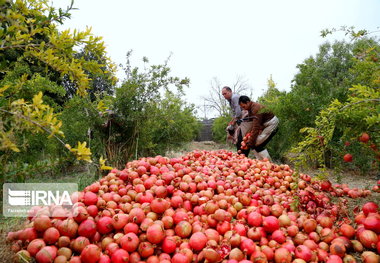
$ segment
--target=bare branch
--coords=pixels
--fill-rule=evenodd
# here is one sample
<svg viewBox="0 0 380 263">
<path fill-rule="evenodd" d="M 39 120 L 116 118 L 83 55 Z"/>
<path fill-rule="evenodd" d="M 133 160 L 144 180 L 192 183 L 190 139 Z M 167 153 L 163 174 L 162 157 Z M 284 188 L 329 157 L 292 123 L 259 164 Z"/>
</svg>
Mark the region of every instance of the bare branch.
<svg viewBox="0 0 380 263">
<path fill-rule="evenodd" d="M 226 115 L 230 113 L 230 108 L 227 100 L 223 97 L 222 92 L 223 87 L 218 79 L 215 77 L 211 80 L 209 94 L 207 97 L 202 97 L 206 104 L 203 106 L 210 109 L 215 110 L 218 114 L 220 116 Z M 248 82 L 245 78 L 241 76 L 237 76 L 237 77 L 232 86 L 230 86 L 231 90 L 235 93 L 240 94 L 245 94 L 249 93 L 250 89 Z"/>
</svg>

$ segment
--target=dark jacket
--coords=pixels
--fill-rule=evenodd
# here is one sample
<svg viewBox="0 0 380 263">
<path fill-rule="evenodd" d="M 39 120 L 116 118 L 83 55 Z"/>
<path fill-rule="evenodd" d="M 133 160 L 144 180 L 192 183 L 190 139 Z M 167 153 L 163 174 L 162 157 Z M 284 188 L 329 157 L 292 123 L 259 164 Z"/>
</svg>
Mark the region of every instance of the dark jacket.
<svg viewBox="0 0 380 263">
<path fill-rule="evenodd" d="M 247 144 L 250 148 L 256 144 L 256 140 L 259 134 L 263 131 L 264 127 L 264 123 L 272 119 L 275 115 L 271 112 L 264 110 L 264 106 L 258 103 L 254 102 L 249 102 L 250 107 L 248 110 L 248 118 L 251 119 L 252 117 L 253 124 L 250 132 L 251 136 Z"/>
</svg>

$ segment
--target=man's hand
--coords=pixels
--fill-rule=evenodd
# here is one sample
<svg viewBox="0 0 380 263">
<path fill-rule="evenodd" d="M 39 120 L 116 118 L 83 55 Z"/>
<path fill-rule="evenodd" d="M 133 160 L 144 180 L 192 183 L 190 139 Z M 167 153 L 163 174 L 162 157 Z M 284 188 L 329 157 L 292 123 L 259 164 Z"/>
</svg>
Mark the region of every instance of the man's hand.
<svg viewBox="0 0 380 263">
<path fill-rule="evenodd" d="M 252 148 L 253 146 L 254 145 L 250 142 L 247 142 L 246 144 L 247 148 Z"/>
<path fill-rule="evenodd" d="M 251 138 L 251 133 L 249 132 L 250 133 L 246 133 L 246 134 L 243 138 L 242 145 L 244 144 L 247 149 L 252 147 L 253 145 Z"/>
<path fill-rule="evenodd" d="M 245 150 L 249 149 L 248 148 L 247 144 L 243 141 L 242 140 L 240 149 Z"/>
</svg>

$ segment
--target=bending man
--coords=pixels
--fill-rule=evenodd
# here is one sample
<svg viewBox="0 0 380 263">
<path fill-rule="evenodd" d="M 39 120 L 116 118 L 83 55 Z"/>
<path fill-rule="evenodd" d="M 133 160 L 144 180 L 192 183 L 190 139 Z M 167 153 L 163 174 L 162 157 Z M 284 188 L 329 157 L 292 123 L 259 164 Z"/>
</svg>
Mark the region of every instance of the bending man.
<svg viewBox="0 0 380 263">
<path fill-rule="evenodd" d="M 241 108 L 248 111 L 248 115 L 245 119 L 252 122 L 252 126 L 250 132 L 251 136 L 249 138 L 247 142 L 247 146 L 252 149 L 256 158 L 260 160 L 266 158 L 271 161 L 270 156 L 268 152 L 265 148 L 267 144 L 276 133 L 277 132 L 279 120 L 272 112 L 265 110 L 263 105 L 251 101 L 249 97 L 245 96 L 240 96 L 239 100 L 239 104 Z"/>
<path fill-rule="evenodd" d="M 227 130 L 229 139 L 231 139 L 234 144 L 236 144 L 237 149 L 238 153 L 241 149 L 241 143 L 245 134 L 245 131 L 243 135 L 242 132 L 243 132 L 241 128 L 237 123 L 237 119 L 238 120 L 245 116 L 244 115 L 239 104 L 239 99 L 240 95 L 237 94 L 232 92 L 231 88 L 227 86 L 225 86 L 222 90 L 222 94 L 224 98 L 228 101 L 232 111 L 232 119 L 229 123 Z M 242 150 L 241 152 L 247 156 L 248 156 L 249 152 L 249 148 L 248 150 Z"/>
</svg>

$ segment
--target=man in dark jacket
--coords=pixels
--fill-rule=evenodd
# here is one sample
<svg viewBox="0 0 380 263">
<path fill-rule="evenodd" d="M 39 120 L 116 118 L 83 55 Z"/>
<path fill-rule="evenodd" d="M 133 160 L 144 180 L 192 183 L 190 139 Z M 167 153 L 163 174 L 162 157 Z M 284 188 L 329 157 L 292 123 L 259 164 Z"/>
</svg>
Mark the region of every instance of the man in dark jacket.
<svg viewBox="0 0 380 263">
<path fill-rule="evenodd" d="M 271 160 L 270 156 L 268 152 L 265 148 L 267 144 L 276 133 L 279 121 L 277 117 L 273 113 L 269 111 L 264 109 L 265 107 L 258 103 L 251 101 L 249 97 L 245 96 L 240 96 L 239 100 L 239 104 L 241 108 L 248 111 L 248 117 L 245 117 L 246 121 L 252 121 L 252 127 L 250 131 L 250 136 L 247 142 L 247 146 L 252 149 L 257 159 L 262 159 L 266 158 L 269 160 Z"/>
</svg>

